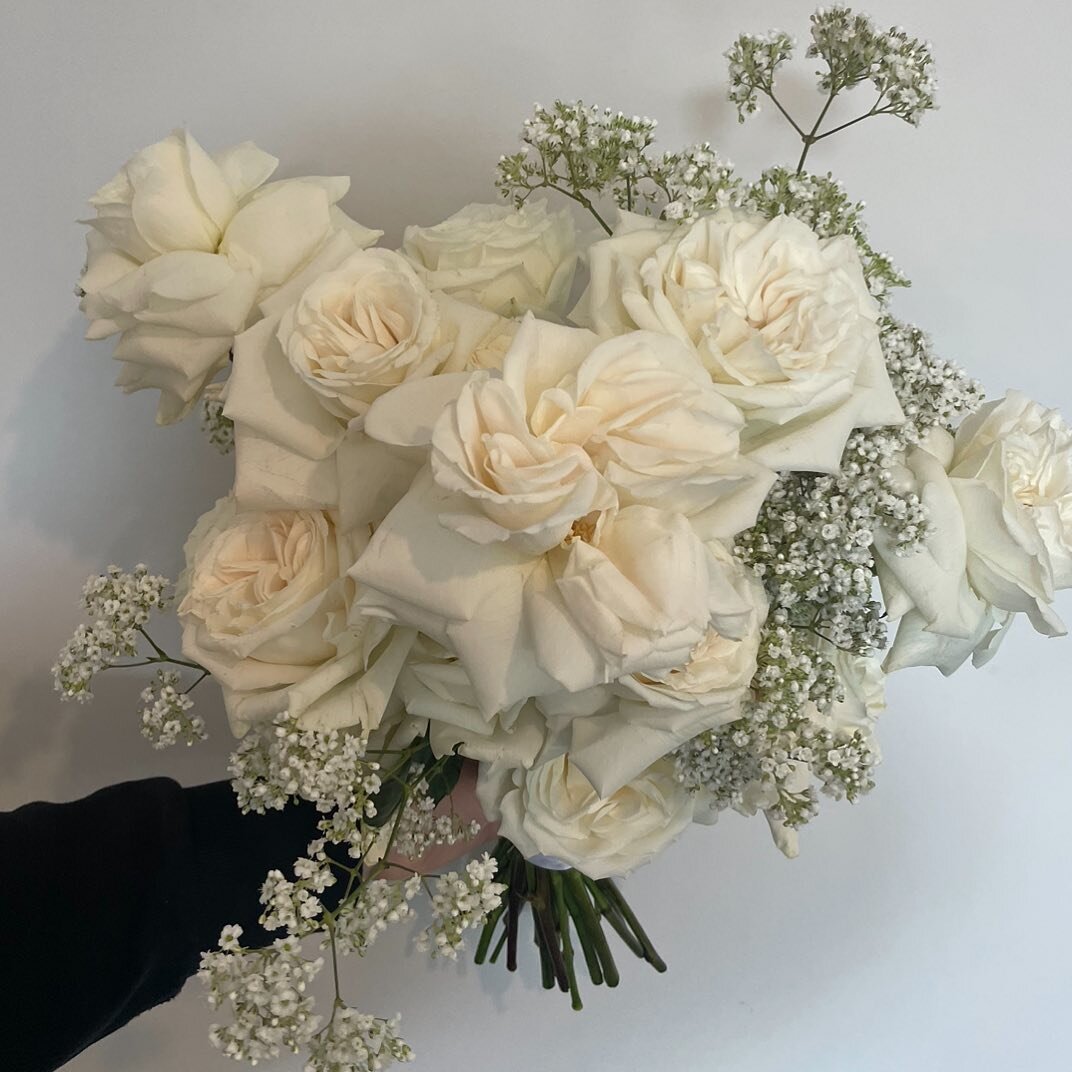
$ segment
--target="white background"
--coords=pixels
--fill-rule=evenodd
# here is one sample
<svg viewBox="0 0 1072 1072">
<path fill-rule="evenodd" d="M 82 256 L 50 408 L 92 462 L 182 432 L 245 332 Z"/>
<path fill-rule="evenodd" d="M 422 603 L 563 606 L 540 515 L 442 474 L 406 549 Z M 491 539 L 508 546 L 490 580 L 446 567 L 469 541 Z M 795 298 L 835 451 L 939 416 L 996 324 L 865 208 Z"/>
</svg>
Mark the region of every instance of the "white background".
<svg viewBox="0 0 1072 1072">
<path fill-rule="evenodd" d="M 433 223 L 469 200 L 493 200 L 490 172 L 534 101 L 573 96 L 660 118 L 663 147 L 708 137 L 746 172 L 796 157 L 791 133 L 768 113 L 740 128 L 724 98 L 724 51 L 738 31 L 781 27 L 803 38 L 810 6 L 800 0 L 543 0 L 343 2 L 102 0 L 94 4 L 5 1 L 1 67 L 0 290 L 0 808 L 37 798 L 71 799 L 116 780 L 161 773 L 192 783 L 221 776 L 229 742 L 222 724 L 200 750 L 154 753 L 137 736 L 134 680 L 104 679 L 91 709 L 62 708 L 50 690 L 50 660 L 76 623 L 78 589 L 85 575 L 112 561 L 176 571 L 186 530 L 228 484 L 228 466 L 203 441 L 196 424 L 157 432 L 149 394 L 125 398 L 111 387 L 110 344 L 86 344 L 72 291 L 81 262 L 83 200 L 135 150 L 184 122 L 212 150 L 249 137 L 284 160 L 280 174 L 352 174 L 346 210 L 396 242 L 406 221 Z M 1065 1030 L 1072 993 L 1069 641 L 1042 641 L 1021 624 L 991 668 L 945 681 L 932 671 L 907 672 L 892 684 L 878 789 L 860 806 L 833 805 L 802 838 L 802 857 L 789 863 L 770 846 L 763 821 L 729 817 L 712 830 L 697 829 L 627 887 L 671 967 L 665 978 L 628 963 L 618 992 L 590 992 L 587 1011 L 576 1015 L 533 974 L 426 964 L 397 937 L 345 971 L 356 1005 L 387 1014 L 400 1010 L 427 1072 L 468 1068 L 882 1072 L 1066 1070 Z M 812 164 L 833 168 L 868 205 L 874 238 L 916 281 L 894 310 L 931 330 L 942 353 L 961 360 L 996 393 L 1013 384 L 1072 415 L 1068 190 L 1072 159 L 1067 61 L 1072 14 L 1057 0 L 1000 4 L 880 0 L 871 12 L 934 41 L 943 106 L 916 131 L 889 117 L 872 121 L 819 146 Z M 214 1070 L 231 1067 L 203 1041 L 209 1018 L 196 982 L 175 1002 L 148 1014 L 71 1063 L 75 1072 Z M 785 77 L 786 94 L 804 117 L 815 113 L 807 60 Z M 0 860 L 0 882 L 34 863 Z"/>
</svg>

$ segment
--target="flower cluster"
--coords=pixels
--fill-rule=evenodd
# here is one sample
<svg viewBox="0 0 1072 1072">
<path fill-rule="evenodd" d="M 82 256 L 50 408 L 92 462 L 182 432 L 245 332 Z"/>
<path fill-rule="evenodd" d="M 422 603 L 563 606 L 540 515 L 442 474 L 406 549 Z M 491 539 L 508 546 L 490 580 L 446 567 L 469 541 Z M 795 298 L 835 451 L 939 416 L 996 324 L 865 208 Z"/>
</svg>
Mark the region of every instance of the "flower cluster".
<svg viewBox="0 0 1072 1072">
<path fill-rule="evenodd" d="M 165 748 L 181 740 L 189 746 L 207 737 L 204 719 L 199 715 L 189 715 L 194 703 L 187 693 L 179 689 L 180 681 L 179 674 L 172 670 L 158 670 L 154 682 L 142 691 L 141 698 L 144 705 L 141 718 L 143 735 L 156 748 Z"/>
<path fill-rule="evenodd" d="M 136 657 L 140 642 L 145 638 L 144 627 L 154 612 L 165 609 L 173 598 L 171 581 L 164 577 L 151 574 L 146 566 L 139 563 L 132 572 L 125 572 L 116 565 L 109 566 L 105 574 L 90 576 L 83 589 L 83 603 L 92 624 L 79 626 L 74 635 L 61 652 L 52 670 L 55 686 L 64 698 L 85 702 L 92 699 L 92 680 L 96 673 L 125 659 Z"/>
<path fill-rule="evenodd" d="M 561 190 L 583 203 L 590 197 L 609 192 L 620 207 L 631 209 L 638 203 L 638 187 L 646 172 L 645 154 L 654 139 L 655 122 L 645 117 L 628 116 L 581 102 L 556 101 L 550 109 L 536 103 L 533 116 L 525 120 L 522 135 L 525 151 L 500 158 L 496 186 L 520 206 L 534 190 L 544 188 Z"/>
<path fill-rule="evenodd" d="M 759 92 L 772 95 L 776 72 L 781 65 L 791 57 L 795 44 L 792 38 L 784 32 L 773 30 L 764 35 L 742 34 L 725 54 L 729 70 L 729 99 L 737 108 L 739 122 L 743 123 L 748 116 L 757 112 L 759 108 Z"/>
<path fill-rule="evenodd" d="M 379 764 L 366 758 L 367 741 L 359 734 L 335 730 L 321 731 L 300 729 L 285 715 L 246 734 L 231 759 L 232 784 L 242 810 L 259 813 L 282 809 L 292 798 L 310 801 L 322 812 L 363 812 L 370 816 L 374 814 L 371 798 L 380 790 Z"/>
<path fill-rule="evenodd" d="M 224 402 L 217 392 L 211 392 L 213 385 L 206 387 L 202 403 L 202 428 L 210 443 L 220 454 L 227 455 L 234 450 L 234 422 L 224 414 Z"/>
<path fill-rule="evenodd" d="M 879 91 L 879 101 L 872 109 L 872 114 L 892 114 L 914 125 L 918 123 L 925 112 L 935 108 L 936 83 L 929 44 L 908 36 L 900 27 L 880 32 L 870 18 L 839 4 L 826 9 L 819 9 L 811 18 L 811 42 L 807 54 L 811 58 L 822 58 L 826 68 L 818 72 L 820 90 L 831 95 L 870 80 Z"/>
<path fill-rule="evenodd" d="M 350 953 L 365 955 L 377 937 L 385 931 L 389 925 L 411 918 L 414 914 L 411 904 L 422 888 L 421 875 L 414 875 L 402 882 L 374 878 L 363 882 L 355 896 L 343 902 L 333 916 L 332 937 L 336 953 L 343 955 Z"/>
<path fill-rule="evenodd" d="M 323 839 L 308 845 L 307 856 L 296 860 L 294 864 L 295 880 L 288 880 L 279 869 L 270 870 L 262 887 L 260 899 L 264 909 L 260 918 L 261 924 L 268 930 L 284 929 L 291 936 L 299 937 L 317 930 L 325 907 L 318 896 L 337 882 L 325 853 Z"/>
<path fill-rule="evenodd" d="M 336 1006 L 332 1019 L 323 1031 L 315 1037 L 309 1048 L 309 1058 L 304 1067 L 306 1072 L 377 1072 L 396 1062 L 407 1063 L 414 1060 L 414 1053 L 408 1044 L 398 1035 L 399 1016 L 388 1020 L 364 1014 L 340 1003 Z"/>
<path fill-rule="evenodd" d="M 284 1050 L 299 1054 L 315 1035 L 322 1021 L 314 1012 L 314 1000 L 308 990 L 324 963 L 322 957 L 310 962 L 302 957 L 299 942 L 293 937 L 279 938 L 267 949 L 248 951 L 240 947 L 241 927 L 224 928 L 220 941 L 220 950 L 203 954 L 198 975 L 208 990 L 208 1001 L 212 1008 L 229 1007 L 234 1020 L 225 1026 L 214 1025 L 210 1033 L 211 1042 L 228 1057 L 253 1063 L 278 1058 Z"/>
<path fill-rule="evenodd" d="M 400 814 L 392 830 L 394 851 L 412 859 L 419 859 L 434 845 L 454 845 L 473 838 L 479 833 L 479 824 L 474 820 L 467 822 L 452 814 L 434 814 L 438 803 L 429 793 L 428 783 L 422 780 L 413 789 L 402 806 Z"/>
<path fill-rule="evenodd" d="M 432 895 L 433 924 L 418 936 L 418 946 L 434 955 L 455 959 L 463 946 L 465 933 L 483 925 L 489 913 L 498 908 L 507 887 L 501 883 L 493 881 L 497 870 L 497 861 L 486 853 L 480 858 L 469 862 L 463 875 L 455 871 L 437 878 Z"/>
</svg>

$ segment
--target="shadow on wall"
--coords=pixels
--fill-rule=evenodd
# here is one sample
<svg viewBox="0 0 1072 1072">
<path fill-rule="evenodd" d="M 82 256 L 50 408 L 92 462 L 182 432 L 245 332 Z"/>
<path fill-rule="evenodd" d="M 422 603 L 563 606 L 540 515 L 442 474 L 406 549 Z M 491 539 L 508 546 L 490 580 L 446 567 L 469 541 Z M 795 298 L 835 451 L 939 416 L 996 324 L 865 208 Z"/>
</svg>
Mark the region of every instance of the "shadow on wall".
<svg viewBox="0 0 1072 1072">
<path fill-rule="evenodd" d="M 147 560 L 155 568 L 173 568 L 180 560 L 182 542 L 197 516 L 228 490 L 231 462 L 220 458 L 200 433 L 196 414 L 179 426 L 154 429 L 155 391 L 127 397 L 111 385 L 119 366 L 111 357 L 114 339 L 94 344 L 82 338 L 82 322 L 72 318 L 56 346 L 39 361 L 8 421 L 13 441 L 3 480 L 2 507 L 88 562 Z"/>
<path fill-rule="evenodd" d="M 105 673 L 97 680 L 97 699 L 89 706 L 63 704 L 52 688 L 50 666 L 58 650 L 80 621 L 78 584 L 83 575 L 114 562 L 129 568 L 140 561 L 174 578 L 181 567 L 183 542 L 197 517 L 228 489 L 232 462 L 218 456 L 199 431 L 196 417 L 180 426 L 161 430 L 154 428 L 155 398 L 148 392 L 127 399 L 111 383 L 117 367 L 111 358 L 112 340 L 93 344 L 82 339 L 82 324 L 72 317 L 55 346 L 39 360 L 7 420 L 8 450 L 0 487 L 0 510 L 17 521 L 23 544 L 6 552 L 11 579 L 3 626 L 14 643 L 2 656 L 7 665 L 0 686 L 0 784 L 19 797 L 48 795 L 67 800 L 111 782 L 163 773 L 189 782 L 224 776 L 230 739 L 221 713 L 205 710 L 213 740 L 199 749 L 154 752 L 139 735 L 139 693 L 148 677 Z M 42 603 L 40 593 L 55 590 L 57 569 L 72 572 L 70 598 Z M 210 686 L 198 691 L 200 704 L 218 706 L 218 694 Z M 176 646 L 174 621 L 162 621 L 159 633 Z"/>
</svg>

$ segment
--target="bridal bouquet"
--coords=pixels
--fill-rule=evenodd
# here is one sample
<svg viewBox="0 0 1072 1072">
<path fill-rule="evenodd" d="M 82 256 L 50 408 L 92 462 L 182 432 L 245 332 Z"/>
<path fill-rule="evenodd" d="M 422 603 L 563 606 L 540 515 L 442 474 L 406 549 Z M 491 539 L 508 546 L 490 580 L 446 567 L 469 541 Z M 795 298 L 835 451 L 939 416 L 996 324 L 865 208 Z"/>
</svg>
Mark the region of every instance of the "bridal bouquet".
<svg viewBox="0 0 1072 1072">
<path fill-rule="evenodd" d="M 122 388 L 159 390 L 159 423 L 177 422 L 199 405 L 212 442 L 235 456 L 234 490 L 203 516 L 186 542 L 186 569 L 176 586 L 142 566 L 91 578 L 84 593 L 88 614 L 54 671 L 62 695 L 87 700 L 95 673 L 120 664 L 156 671 L 142 695 L 142 731 L 157 746 L 204 736 L 191 693 L 210 674 L 219 683 L 237 745 L 231 768 L 240 806 L 256 812 L 311 800 L 323 816 L 306 856 L 264 880 L 262 922 L 280 936 L 269 948 L 248 948 L 232 927 L 201 963 L 211 1002 L 230 1014 L 211 1036 L 226 1055 L 255 1061 L 304 1050 L 315 1072 L 381 1068 L 413 1056 L 392 1020 L 354 1010 L 336 993 L 318 1013 L 312 983 L 325 961 L 307 948 L 362 955 L 388 924 L 411 917 L 422 889 L 431 897 L 430 923 L 417 940 L 434 955 L 455 957 L 472 930 L 478 959 L 515 963 L 529 912 L 544 982 L 581 1003 L 578 975 L 615 986 L 614 940 L 663 971 L 665 966 L 613 880 L 652 860 L 692 822 L 712 823 L 724 809 L 763 814 L 787 856 L 824 797 L 854 801 L 872 787 L 885 674 L 927 664 L 945 673 L 990 659 L 1019 615 L 1045 636 L 1063 634 L 1053 594 L 1072 584 L 1072 434 L 1057 414 L 1014 391 L 994 401 L 890 309 L 891 293 L 908 281 L 869 241 L 861 209 L 832 177 L 806 170 L 817 144 L 860 121 L 889 115 L 915 125 L 936 104 L 929 46 L 836 6 L 812 16 L 810 45 L 823 102 L 813 123 L 792 116 L 774 81 L 794 46 L 787 34 L 743 35 L 729 48 L 730 98 L 743 121 L 765 99 L 801 139 L 798 161 L 744 179 L 707 143 L 657 154 L 653 121 L 571 102 L 535 108 L 517 153 L 499 159 L 496 183 L 507 205 L 470 204 L 436 226 L 409 226 L 397 251 L 339 210 L 346 178 L 270 179 L 278 161 L 248 142 L 211 155 L 183 130 L 139 152 L 93 198 L 80 300 L 93 339 L 115 336 Z M 426 851 L 476 834 L 452 804 L 452 790 L 475 770 L 478 797 L 500 840 L 461 871 L 428 874 Z M 181 657 L 150 638 L 151 616 L 175 604 L 182 631 Z M 835 123 L 830 108 L 858 86 L 873 104 Z"/>
</svg>

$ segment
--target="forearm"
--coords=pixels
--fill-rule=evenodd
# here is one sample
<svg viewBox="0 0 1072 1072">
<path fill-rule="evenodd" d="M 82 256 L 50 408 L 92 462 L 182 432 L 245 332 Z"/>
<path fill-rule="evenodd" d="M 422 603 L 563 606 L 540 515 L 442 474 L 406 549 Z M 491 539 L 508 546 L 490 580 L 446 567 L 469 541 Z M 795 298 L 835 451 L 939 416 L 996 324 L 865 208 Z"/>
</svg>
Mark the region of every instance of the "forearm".
<svg viewBox="0 0 1072 1072">
<path fill-rule="evenodd" d="M 315 835 L 316 812 L 308 805 L 262 815 L 241 815 L 226 781 L 187 789 L 166 778 L 110 786 L 85 799 L 65 804 L 34 803 L 0 816 L 0 951 L 0 989 L 5 1027 L 0 1033 L 0 1068 L 14 1072 L 52 1070 L 140 1013 L 174 996 L 197 967 L 201 952 L 214 946 L 224 923 L 241 923 L 248 945 L 271 941 L 259 924 L 258 890 L 269 868 L 286 869 Z"/>
</svg>

